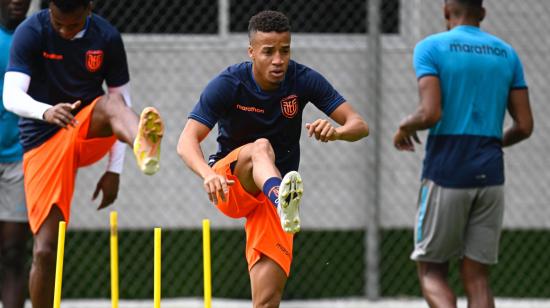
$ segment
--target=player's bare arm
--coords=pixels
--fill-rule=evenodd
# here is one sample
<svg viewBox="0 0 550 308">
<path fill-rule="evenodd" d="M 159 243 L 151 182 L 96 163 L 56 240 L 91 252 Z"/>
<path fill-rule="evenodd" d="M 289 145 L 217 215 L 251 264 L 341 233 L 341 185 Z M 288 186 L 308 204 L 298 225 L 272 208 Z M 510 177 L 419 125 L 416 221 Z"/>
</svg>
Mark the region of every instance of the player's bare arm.
<svg viewBox="0 0 550 308">
<path fill-rule="evenodd" d="M 420 103 L 415 112 L 407 116 L 402 120 L 398 129 L 393 138 L 394 146 L 399 150 L 414 151 L 414 142 L 420 143 L 420 140 L 417 135 L 416 131 L 430 128 L 436 124 L 441 118 L 441 94 L 439 78 L 434 76 L 426 76 L 419 79 L 418 84 L 420 99 Z"/>
<path fill-rule="evenodd" d="M 308 131 L 308 136 L 313 137 L 317 140 L 324 142 L 339 140 L 352 141 L 357 141 L 369 135 L 369 128 L 367 124 L 363 119 L 353 108 L 349 103 L 344 102 L 331 113 L 330 117 L 341 126 L 337 127 L 333 126 L 331 122 L 327 119 L 318 119 L 311 123 L 306 123 L 306 128 Z"/>
<path fill-rule="evenodd" d="M 210 131 L 210 128 L 203 124 L 193 119 L 189 119 L 181 133 L 177 147 L 177 152 L 189 168 L 203 179 L 203 186 L 208 195 L 210 201 L 214 204 L 218 203 L 217 194 L 225 203 L 228 192 L 228 186 L 232 184 L 232 181 L 228 181 L 224 176 L 216 174 L 205 161 L 203 152 L 200 144 L 206 137 Z"/>
<path fill-rule="evenodd" d="M 503 137 L 503 146 L 510 146 L 528 138 L 532 133 L 534 127 L 534 123 L 527 89 L 516 89 L 509 92 L 508 111 L 513 120 L 512 125 L 505 130 Z"/>
</svg>

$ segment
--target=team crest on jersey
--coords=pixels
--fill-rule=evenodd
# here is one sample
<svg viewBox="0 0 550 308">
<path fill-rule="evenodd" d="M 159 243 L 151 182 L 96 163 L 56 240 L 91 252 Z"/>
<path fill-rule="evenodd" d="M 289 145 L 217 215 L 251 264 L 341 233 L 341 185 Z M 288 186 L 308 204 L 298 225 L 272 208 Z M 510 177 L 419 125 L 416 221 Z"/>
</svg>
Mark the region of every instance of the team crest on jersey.
<svg viewBox="0 0 550 308">
<path fill-rule="evenodd" d="M 98 71 L 101 67 L 103 62 L 103 56 L 104 54 L 102 50 L 90 50 L 86 52 L 86 60 L 85 58 L 86 67 L 90 72 L 94 72 Z"/>
<path fill-rule="evenodd" d="M 295 95 L 291 95 L 286 97 L 281 100 L 281 105 L 282 113 L 285 117 L 290 118 L 291 118 L 295 117 L 298 112 L 299 108 L 298 101 L 298 97 Z"/>
</svg>

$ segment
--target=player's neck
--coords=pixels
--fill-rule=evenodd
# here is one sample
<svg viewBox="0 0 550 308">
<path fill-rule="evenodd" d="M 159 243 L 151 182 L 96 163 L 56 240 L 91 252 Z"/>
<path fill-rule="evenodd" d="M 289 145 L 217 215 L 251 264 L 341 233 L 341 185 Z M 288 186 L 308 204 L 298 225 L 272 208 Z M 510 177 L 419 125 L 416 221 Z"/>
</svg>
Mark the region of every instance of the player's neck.
<svg viewBox="0 0 550 308">
<path fill-rule="evenodd" d="M 479 29 L 481 21 L 477 20 L 467 17 L 462 17 L 460 18 L 453 19 L 449 22 L 450 26 L 450 29 L 453 29 L 454 27 L 461 26 L 471 26 L 478 27 Z"/>
<path fill-rule="evenodd" d="M 0 28 L 4 29 L 6 31 L 13 32 L 17 26 L 18 25 L 16 22 L 12 22 L 4 20 L 0 20 Z"/>
</svg>

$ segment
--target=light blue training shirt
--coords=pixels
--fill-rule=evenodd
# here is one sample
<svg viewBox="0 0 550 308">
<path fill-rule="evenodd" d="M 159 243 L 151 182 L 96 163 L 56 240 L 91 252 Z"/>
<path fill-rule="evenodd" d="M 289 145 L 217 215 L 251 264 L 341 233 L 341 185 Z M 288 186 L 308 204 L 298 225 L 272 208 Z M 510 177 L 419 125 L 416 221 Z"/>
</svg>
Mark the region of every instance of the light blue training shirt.
<svg viewBox="0 0 550 308">
<path fill-rule="evenodd" d="M 22 161 L 23 150 L 19 140 L 18 116 L 6 110 L 3 103 L 2 97 L 5 71 L 9 60 L 9 52 L 12 40 L 13 32 L 6 29 L 0 25 L 0 163 L 9 163 Z"/>
<path fill-rule="evenodd" d="M 414 68 L 418 79 L 428 76 L 436 76 L 440 80 L 442 100 L 442 115 L 440 121 L 430 129 L 423 168 L 422 177 L 432 180 L 440 186 L 458 188 L 480 187 L 492 185 L 500 185 L 504 183 L 504 169 L 502 149 L 503 123 L 510 91 L 514 89 L 523 89 L 527 88 L 521 63 L 517 54 L 511 46 L 499 38 L 483 31 L 479 27 L 469 26 L 458 26 L 449 31 L 432 35 L 418 43 L 414 51 Z"/>
</svg>

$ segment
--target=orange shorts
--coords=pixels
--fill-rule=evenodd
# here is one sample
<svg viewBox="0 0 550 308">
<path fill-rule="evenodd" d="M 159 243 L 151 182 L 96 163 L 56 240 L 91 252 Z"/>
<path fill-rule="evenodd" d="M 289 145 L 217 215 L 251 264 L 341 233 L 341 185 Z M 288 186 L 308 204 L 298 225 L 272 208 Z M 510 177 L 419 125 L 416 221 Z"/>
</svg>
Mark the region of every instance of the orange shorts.
<svg viewBox="0 0 550 308">
<path fill-rule="evenodd" d="M 24 173 L 24 179 L 29 222 L 32 232 L 36 234 L 55 203 L 62 213 L 66 222 L 68 223 L 70 214 L 70 205 L 73 193 L 77 169 L 91 164 L 101 159 L 110 149 L 116 140 L 115 136 L 100 138 L 86 139 L 94 106 L 101 97 L 97 97 L 90 105 L 83 108 L 75 117 L 78 122 L 77 126 L 66 129 L 60 129 L 55 135 L 39 146 L 25 153 L 23 161 Z"/>
<path fill-rule="evenodd" d="M 292 260 L 293 239 L 293 235 L 285 233 L 282 228 L 280 223 L 280 219 L 276 209 L 269 199 L 262 193 L 256 196 L 249 194 L 242 186 L 236 176 L 232 174 L 231 164 L 236 162 L 241 148 L 237 148 L 225 157 L 214 164 L 213 169 L 216 173 L 226 176 L 227 179 L 236 181 L 229 189 L 228 197 L 226 203 L 219 199 L 217 207 L 226 215 L 233 218 L 246 218 L 245 230 L 246 232 L 246 256 L 249 272 L 259 260 L 262 254 L 275 261 L 285 272 L 288 277 Z"/>
</svg>

